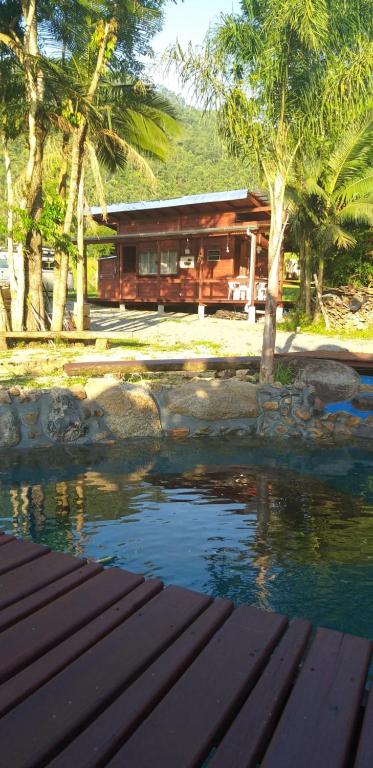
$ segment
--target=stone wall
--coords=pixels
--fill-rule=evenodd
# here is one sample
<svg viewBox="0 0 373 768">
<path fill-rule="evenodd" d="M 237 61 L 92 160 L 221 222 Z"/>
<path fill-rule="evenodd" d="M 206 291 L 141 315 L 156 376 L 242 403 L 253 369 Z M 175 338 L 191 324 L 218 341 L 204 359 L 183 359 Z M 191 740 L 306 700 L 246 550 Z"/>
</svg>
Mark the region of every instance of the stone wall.
<svg viewBox="0 0 373 768">
<path fill-rule="evenodd" d="M 196 379 L 179 385 L 133 385 L 105 377 L 91 379 L 83 386 L 62 387 L 45 390 L 23 390 L 18 387 L 0 390 L 0 448 L 43 446 L 59 444 L 94 444 L 139 438 L 180 437 L 229 434 L 256 435 L 265 437 L 334 440 L 355 437 L 373 438 L 373 414 L 364 419 L 344 412 L 326 413 L 314 387 L 298 383 L 290 386 L 274 385 L 260 386 L 238 377 L 223 379 Z"/>
</svg>

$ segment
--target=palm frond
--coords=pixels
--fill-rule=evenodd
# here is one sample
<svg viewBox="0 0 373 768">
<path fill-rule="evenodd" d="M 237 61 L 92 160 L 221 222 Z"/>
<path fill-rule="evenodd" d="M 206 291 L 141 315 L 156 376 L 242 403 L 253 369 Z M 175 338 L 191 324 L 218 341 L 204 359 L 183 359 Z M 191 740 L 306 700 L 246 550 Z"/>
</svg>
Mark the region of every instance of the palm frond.
<svg viewBox="0 0 373 768">
<path fill-rule="evenodd" d="M 367 224 L 373 226 L 373 201 L 356 200 L 348 204 L 338 212 L 338 220 L 342 222 L 358 224 Z"/>
</svg>

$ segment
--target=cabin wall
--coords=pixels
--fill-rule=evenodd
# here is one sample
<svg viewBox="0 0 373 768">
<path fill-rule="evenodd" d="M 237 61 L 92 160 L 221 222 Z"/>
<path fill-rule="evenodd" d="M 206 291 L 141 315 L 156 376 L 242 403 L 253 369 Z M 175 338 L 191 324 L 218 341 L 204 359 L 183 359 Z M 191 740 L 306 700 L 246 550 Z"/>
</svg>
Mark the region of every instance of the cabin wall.
<svg viewBox="0 0 373 768">
<path fill-rule="evenodd" d="M 131 239 L 131 245 L 117 245 L 117 258 L 100 261 L 99 274 L 99 289 L 101 298 L 115 301 L 167 303 L 195 303 L 212 302 L 223 303 L 233 299 L 230 284 L 233 278 L 239 278 L 243 287 L 248 285 L 250 241 L 244 234 L 200 235 L 174 238 L 165 236 L 160 239 L 153 237 L 146 239 L 146 233 L 150 234 L 219 228 L 228 228 L 252 222 L 255 217 L 264 219 L 258 223 L 264 233 L 269 229 L 268 212 L 259 213 L 233 210 L 219 211 L 194 210 L 189 213 L 165 210 L 117 214 L 117 232 L 121 235 L 142 235 L 140 240 Z M 267 240 L 259 233 L 255 278 L 259 280 L 267 277 Z M 161 270 L 162 253 L 177 254 L 177 273 L 164 275 Z M 180 267 L 180 260 L 188 255 L 194 260 L 193 267 Z M 143 268 L 153 273 L 144 273 L 140 268 L 140 260 Z M 245 291 L 240 294 L 240 301 L 244 301 Z"/>
</svg>

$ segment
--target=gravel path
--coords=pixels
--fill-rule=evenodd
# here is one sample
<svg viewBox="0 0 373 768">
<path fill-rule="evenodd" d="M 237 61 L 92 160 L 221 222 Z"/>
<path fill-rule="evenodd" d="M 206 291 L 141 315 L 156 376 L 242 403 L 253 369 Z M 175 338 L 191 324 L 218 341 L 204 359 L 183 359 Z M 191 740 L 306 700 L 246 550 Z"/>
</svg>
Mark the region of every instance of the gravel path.
<svg viewBox="0 0 373 768">
<path fill-rule="evenodd" d="M 111 308 L 95 308 L 91 309 L 92 330 L 118 332 L 118 336 L 135 339 L 141 342 L 185 345 L 185 350 L 189 350 L 191 354 L 203 356 L 205 354 L 241 355 L 260 354 L 262 342 L 263 325 L 260 321 L 253 326 L 244 320 L 228 320 L 206 316 L 203 321 L 199 320 L 196 314 L 176 313 L 168 313 L 161 315 L 153 311 L 126 310 L 122 311 Z M 308 350 L 329 350 L 373 353 L 373 342 L 365 339 L 341 339 L 336 335 L 332 337 L 306 333 L 284 332 L 279 324 L 277 335 L 276 352 L 296 352 Z M 172 356 L 182 356 L 182 350 L 177 355 L 172 349 Z M 204 353 L 204 342 L 207 348 Z M 219 350 L 216 345 L 221 345 Z M 141 357 L 140 353 L 135 357 Z"/>
</svg>

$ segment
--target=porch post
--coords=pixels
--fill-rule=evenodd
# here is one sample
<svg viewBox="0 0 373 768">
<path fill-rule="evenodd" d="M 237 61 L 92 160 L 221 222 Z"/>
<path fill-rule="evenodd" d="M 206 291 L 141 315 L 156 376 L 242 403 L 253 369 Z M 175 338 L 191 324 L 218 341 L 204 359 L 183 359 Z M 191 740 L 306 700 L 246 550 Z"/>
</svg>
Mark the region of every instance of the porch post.
<svg viewBox="0 0 373 768">
<path fill-rule="evenodd" d="M 256 248 L 257 238 L 255 234 L 248 229 L 247 234 L 249 235 L 251 243 L 250 244 L 249 275 L 248 292 L 248 300 L 247 304 L 248 308 L 248 322 L 255 323 L 255 281 L 256 259 Z"/>
<path fill-rule="evenodd" d="M 83 289 L 84 303 L 87 302 L 88 298 L 88 288 L 87 267 L 87 246 L 84 242 L 83 253 L 83 282 L 84 286 Z"/>
</svg>

